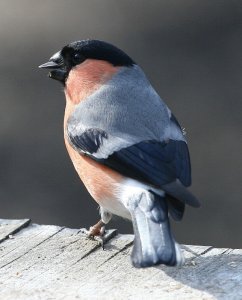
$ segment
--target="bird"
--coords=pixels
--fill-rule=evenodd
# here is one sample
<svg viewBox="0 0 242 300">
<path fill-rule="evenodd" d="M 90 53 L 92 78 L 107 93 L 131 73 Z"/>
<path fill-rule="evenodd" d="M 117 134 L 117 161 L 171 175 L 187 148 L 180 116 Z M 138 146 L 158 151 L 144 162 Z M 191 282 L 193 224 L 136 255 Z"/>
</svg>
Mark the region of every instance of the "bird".
<svg viewBox="0 0 242 300">
<path fill-rule="evenodd" d="M 137 268 L 143 268 L 163 264 L 169 266 L 181 266 L 184 262 L 184 257 L 180 246 L 175 240 L 171 231 L 170 218 L 179 221 L 183 218 L 185 206 L 200 207 L 200 202 L 187 188 L 191 183 L 191 167 L 188 146 L 182 128 L 174 115 L 152 86 L 141 67 L 126 53 L 110 43 L 100 40 L 86 39 L 69 43 L 56 53 L 45 63 L 38 68 L 49 69 L 49 77 L 60 82 L 64 88 L 66 103 L 64 118 L 64 139 L 66 147 L 75 169 L 90 194 L 99 205 L 101 219 L 87 231 L 89 236 L 103 236 L 106 226 L 114 215 L 133 221 L 134 240 L 131 256 L 132 265 Z"/>
</svg>

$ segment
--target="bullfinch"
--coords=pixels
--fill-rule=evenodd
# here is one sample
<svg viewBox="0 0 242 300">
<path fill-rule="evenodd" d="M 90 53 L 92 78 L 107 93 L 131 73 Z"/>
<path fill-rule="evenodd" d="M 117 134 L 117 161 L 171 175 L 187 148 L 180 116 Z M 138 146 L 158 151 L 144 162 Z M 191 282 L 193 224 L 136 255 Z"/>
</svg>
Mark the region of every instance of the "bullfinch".
<svg viewBox="0 0 242 300">
<path fill-rule="evenodd" d="M 82 40 L 68 44 L 50 58 L 48 62 L 38 67 L 50 69 L 49 77 L 59 81 L 63 84 L 66 98 L 66 104 L 64 120 L 64 136 L 66 147 L 77 173 L 91 195 L 100 206 L 101 220 L 89 230 L 89 236 L 102 235 L 104 225 L 110 221 L 113 214 L 132 221 L 134 232 L 134 244 L 131 256 L 132 264 L 136 267 L 147 267 L 159 264 L 163 264 L 173 266 L 182 264 L 184 260 L 179 246 L 171 232 L 169 218 L 171 217 L 177 221 L 182 219 L 186 204 L 195 207 L 200 206 L 199 201 L 185 188 L 191 185 L 191 170 L 188 146 L 182 129 L 172 112 L 162 100 L 152 86 L 142 70 L 127 54 L 118 48 L 106 42 L 97 40 Z"/>
</svg>

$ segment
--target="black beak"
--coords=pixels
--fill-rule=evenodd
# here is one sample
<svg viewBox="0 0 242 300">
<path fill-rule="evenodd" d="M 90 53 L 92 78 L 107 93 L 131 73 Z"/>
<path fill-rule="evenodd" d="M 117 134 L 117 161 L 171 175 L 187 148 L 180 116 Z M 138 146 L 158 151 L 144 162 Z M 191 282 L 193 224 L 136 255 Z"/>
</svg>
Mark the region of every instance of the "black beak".
<svg viewBox="0 0 242 300">
<path fill-rule="evenodd" d="M 51 78 L 59 81 L 65 84 L 66 76 L 67 78 L 67 72 L 62 55 L 61 56 L 60 52 L 57 53 L 51 57 L 49 61 L 39 66 L 39 68 L 50 69 L 49 76 Z"/>
<path fill-rule="evenodd" d="M 49 62 L 43 64 L 38 67 L 40 68 L 53 69 L 57 69 L 61 67 L 60 64 L 56 63 L 58 62 L 53 61 L 49 61 Z"/>
</svg>

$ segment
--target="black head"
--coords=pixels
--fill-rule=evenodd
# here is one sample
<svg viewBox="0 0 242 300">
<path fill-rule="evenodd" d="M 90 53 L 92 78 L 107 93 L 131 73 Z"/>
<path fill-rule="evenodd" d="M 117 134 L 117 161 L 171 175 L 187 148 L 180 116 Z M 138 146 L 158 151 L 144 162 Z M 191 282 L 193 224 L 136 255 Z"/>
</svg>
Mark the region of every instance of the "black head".
<svg viewBox="0 0 242 300">
<path fill-rule="evenodd" d="M 51 69 L 49 77 L 60 81 L 64 84 L 71 69 L 77 65 L 81 64 L 83 62 L 87 59 L 92 59 L 103 60 L 108 62 L 115 66 L 125 66 L 130 67 L 136 63 L 125 53 L 121 50 L 114 46 L 106 42 L 101 41 L 97 40 L 84 40 L 71 43 L 67 45 L 60 51 L 55 54 L 50 58 L 48 62 L 38 67 Z"/>
</svg>

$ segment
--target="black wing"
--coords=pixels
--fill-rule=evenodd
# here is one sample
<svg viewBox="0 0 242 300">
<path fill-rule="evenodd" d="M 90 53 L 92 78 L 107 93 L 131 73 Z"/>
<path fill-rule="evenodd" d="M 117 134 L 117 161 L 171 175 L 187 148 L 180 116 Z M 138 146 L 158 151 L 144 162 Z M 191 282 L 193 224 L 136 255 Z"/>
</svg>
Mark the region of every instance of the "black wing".
<svg viewBox="0 0 242 300">
<path fill-rule="evenodd" d="M 159 187 L 179 179 L 185 187 L 191 185 L 191 171 L 189 154 L 187 144 L 183 141 L 179 141 L 169 140 L 169 142 L 145 141 L 139 143 L 115 152 L 106 159 L 99 159 L 93 158 L 103 164 L 129 177 L 140 180 Z"/>
<path fill-rule="evenodd" d="M 153 141 L 155 140 L 144 141 L 116 151 L 106 158 L 97 158 L 95 155 L 102 146 L 105 138 L 109 143 L 113 142 L 110 136 L 110 142 L 108 134 L 105 131 L 97 129 L 90 129 L 79 135 L 74 135 L 68 131 L 69 139 L 72 145 L 79 151 L 85 153 L 93 159 L 98 162 L 109 167 L 114 170 L 127 177 L 132 178 L 162 189 L 170 196 L 183 202 L 193 206 L 199 206 L 199 202 L 184 186 L 188 187 L 191 183 L 191 170 L 189 153 L 187 145 L 185 141 L 171 140 L 165 142 Z M 181 183 L 177 182 L 178 178 Z"/>
<path fill-rule="evenodd" d="M 85 131 L 80 135 L 77 135 L 73 134 L 69 131 L 67 131 L 68 136 L 71 143 L 76 149 L 90 155 L 97 152 L 100 147 L 102 146 L 103 142 L 103 140 L 108 138 L 108 136 L 106 132 L 102 130 L 96 128 L 92 128 Z"/>
</svg>

